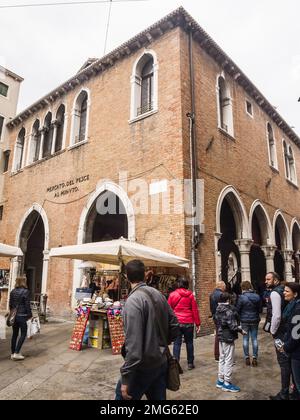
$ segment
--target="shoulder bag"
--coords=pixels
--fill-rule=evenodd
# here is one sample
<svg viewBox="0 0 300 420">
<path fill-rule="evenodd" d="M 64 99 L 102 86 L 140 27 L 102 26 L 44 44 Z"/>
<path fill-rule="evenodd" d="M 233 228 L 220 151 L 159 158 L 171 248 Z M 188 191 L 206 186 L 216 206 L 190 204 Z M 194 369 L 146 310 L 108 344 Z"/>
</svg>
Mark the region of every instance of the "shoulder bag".
<svg viewBox="0 0 300 420">
<path fill-rule="evenodd" d="M 16 318 L 18 309 L 22 299 L 24 295 L 24 293 L 22 293 L 20 298 L 19 299 L 18 303 L 16 307 L 12 309 L 9 310 L 11 311 L 7 314 L 6 325 L 9 327 L 13 327 L 13 326 L 15 323 Z"/>
<path fill-rule="evenodd" d="M 143 287 L 142 286 L 139 290 L 145 293 L 150 299 L 154 308 L 156 315 L 157 313 L 156 319 L 157 323 L 160 333 L 161 337 L 162 337 L 166 347 L 166 353 L 168 366 L 167 379 L 167 389 L 173 391 L 178 391 L 180 387 L 180 375 L 183 371 L 177 359 L 171 354 L 167 343 L 167 339 L 164 333 L 163 327 L 161 323 L 161 320 L 159 316 L 159 309 L 156 303 L 153 298 L 152 294 L 148 290 Z"/>
</svg>

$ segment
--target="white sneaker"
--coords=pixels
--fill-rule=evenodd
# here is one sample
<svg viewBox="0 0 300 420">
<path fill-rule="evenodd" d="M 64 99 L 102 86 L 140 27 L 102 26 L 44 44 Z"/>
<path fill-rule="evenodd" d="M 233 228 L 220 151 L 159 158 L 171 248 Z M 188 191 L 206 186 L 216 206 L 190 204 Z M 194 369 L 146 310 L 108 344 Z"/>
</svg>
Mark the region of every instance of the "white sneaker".
<svg viewBox="0 0 300 420">
<path fill-rule="evenodd" d="M 20 353 L 18 354 L 16 353 L 15 352 L 13 360 L 23 360 L 26 358 Z"/>
<path fill-rule="evenodd" d="M 12 356 L 10 357 L 12 361 L 13 360 L 14 360 L 15 353 L 10 355 Z"/>
</svg>

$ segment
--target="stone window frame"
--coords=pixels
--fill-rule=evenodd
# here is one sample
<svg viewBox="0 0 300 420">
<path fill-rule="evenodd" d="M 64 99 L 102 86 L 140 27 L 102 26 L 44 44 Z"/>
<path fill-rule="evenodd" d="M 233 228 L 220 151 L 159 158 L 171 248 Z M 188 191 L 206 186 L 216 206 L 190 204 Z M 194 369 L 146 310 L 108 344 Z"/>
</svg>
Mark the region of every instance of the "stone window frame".
<svg viewBox="0 0 300 420">
<path fill-rule="evenodd" d="M 226 79 L 224 72 L 222 72 L 217 75 L 216 80 L 216 92 L 217 108 L 218 128 L 219 130 L 233 138 L 234 138 L 234 129 L 233 106 L 233 101 L 228 81 Z M 225 85 L 221 91 L 220 83 L 221 79 Z M 220 94 L 224 91 L 224 98 L 222 99 Z M 228 107 L 225 114 L 225 106 Z M 222 100 L 223 104 L 221 107 L 221 101 Z"/>
<path fill-rule="evenodd" d="M 298 187 L 296 163 L 294 152 L 292 147 L 290 143 L 284 137 L 282 140 L 282 147 L 283 157 L 285 169 L 285 176 L 286 180 L 293 184 L 294 186 Z"/>
<path fill-rule="evenodd" d="M 14 151 L 13 169 L 13 173 L 16 173 L 22 170 L 24 166 L 25 162 L 25 155 L 26 135 L 26 130 L 24 126 L 19 130 L 15 144 Z M 19 140 L 22 139 L 23 143 L 22 147 L 18 147 L 19 143 L 20 144 Z M 21 133 L 23 133 L 24 131 L 24 136 L 21 137 Z M 20 149 L 22 149 L 21 151 L 20 153 Z"/>
<path fill-rule="evenodd" d="M 133 123 L 140 120 L 148 117 L 158 112 L 158 72 L 159 68 L 157 55 L 154 50 L 150 50 L 145 48 L 143 52 L 135 61 L 130 79 L 131 89 L 130 116 L 129 123 Z M 140 107 L 141 97 L 141 86 L 142 80 L 141 73 L 143 69 L 147 62 L 147 57 L 152 57 L 153 61 L 153 77 L 152 100 L 152 104 L 150 110 L 139 115 L 138 112 L 138 108 Z"/>
<path fill-rule="evenodd" d="M 246 98 L 245 100 L 245 104 L 246 114 L 253 119 L 254 119 L 254 109 L 252 101 L 250 99 Z M 248 104 L 250 105 L 251 109 L 251 114 L 248 110 Z"/>
<path fill-rule="evenodd" d="M 1 86 L 1 85 L 6 88 L 6 94 L 1 93 L 1 90 L 0 92 L 0 96 L 4 98 L 9 99 L 9 95 L 10 87 L 9 85 L 1 81 L 0 82 L 0 88 Z"/>
<path fill-rule="evenodd" d="M 89 125 L 90 117 L 91 97 L 91 93 L 90 89 L 86 87 L 82 87 L 75 97 L 74 100 L 71 115 L 71 130 L 70 143 L 68 149 L 76 148 L 88 142 L 89 136 Z M 80 96 L 85 91 L 87 95 L 87 108 L 85 132 L 84 140 L 76 142 L 76 133 L 80 127 L 80 115 L 78 115 L 78 110 L 77 108 L 78 104 L 78 100 Z"/>
<path fill-rule="evenodd" d="M 272 169 L 278 172 L 279 172 L 278 167 L 277 149 L 276 144 L 276 140 L 273 127 L 269 121 L 267 121 L 266 126 L 266 136 L 268 152 L 269 164 Z M 269 128 L 269 126 L 272 132 L 272 138 L 270 138 Z M 274 161 L 272 158 L 272 153 L 273 155 Z"/>
</svg>

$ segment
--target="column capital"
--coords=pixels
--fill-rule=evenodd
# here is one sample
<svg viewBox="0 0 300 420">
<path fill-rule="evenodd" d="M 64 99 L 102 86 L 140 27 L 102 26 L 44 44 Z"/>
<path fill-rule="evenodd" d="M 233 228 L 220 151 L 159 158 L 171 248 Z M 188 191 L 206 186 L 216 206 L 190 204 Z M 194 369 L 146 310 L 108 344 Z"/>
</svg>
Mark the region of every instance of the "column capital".
<svg viewBox="0 0 300 420">
<path fill-rule="evenodd" d="M 273 259 L 275 255 L 275 250 L 276 252 L 277 248 L 275 245 L 263 245 L 265 246 L 261 246 L 262 251 L 264 252 L 266 260 L 267 259 Z"/>
<path fill-rule="evenodd" d="M 244 239 L 238 239 L 234 241 L 237 246 L 238 246 L 240 253 L 250 253 L 251 246 L 252 246 L 254 242 L 252 239 L 247 239 L 248 238 Z"/>
<path fill-rule="evenodd" d="M 218 241 L 222 236 L 223 234 L 219 232 L 215 232 L 214 235 L 216 239 L 217 237 Z"/>
<path fill-rule="evenodd" d="M 288 261 L 290 261 L 291 260 L 294 253 L 294 250 L 288 249 L 287 249 L 283 251 L 283 255 L 285 260 Z"/>
</svg>

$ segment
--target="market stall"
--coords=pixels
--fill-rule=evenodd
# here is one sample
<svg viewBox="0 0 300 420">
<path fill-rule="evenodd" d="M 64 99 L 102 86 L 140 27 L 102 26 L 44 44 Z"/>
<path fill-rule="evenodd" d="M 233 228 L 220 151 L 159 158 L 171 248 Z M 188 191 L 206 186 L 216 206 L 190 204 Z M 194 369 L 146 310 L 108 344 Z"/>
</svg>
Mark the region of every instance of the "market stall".
<svg viewBox="0 0 300 420">
<path fill-rule="evenodd" d="M 189 266 L 189 260 L 122 238 L 117 240 L 54 248 L 50 249 L 50 257 L 75 259 L 89 262 L 89 264 L 99 263 L 119 266 L 117 282 L 117 296 L 109 296 L 109 285 L 102 283 L 102 277 L 98 286 L 99 290 L 92 292 L 90 288 L 85 288 L 86 296 L 82 295 L 78 308 L 80 314 L 77 319 L 81 319 L 79 328 L 74 330 L 72 338 L 71 348 L 81 349 L 84 342 L 88 342 L 90 347 L 104 348 L 107 343 L 107 329 L 109 332 L 113 354 L 119 354 L 123 341 L 122 309 L 129 292 L 129 285 L 124 274 L 124 265 L 134 259 L 142 260 L 148 269 L 146 280 L 150 286 L 158 288 L 162 293 L 166 294 L 176 280 L 176 270 L 186 270 Z M 110 288 L 116 290 L 116 283 Z M 85 327 L 89 319 L 89 328 Z M 83 288 L 80 293 L 85 293 Z"/>
</svg>

